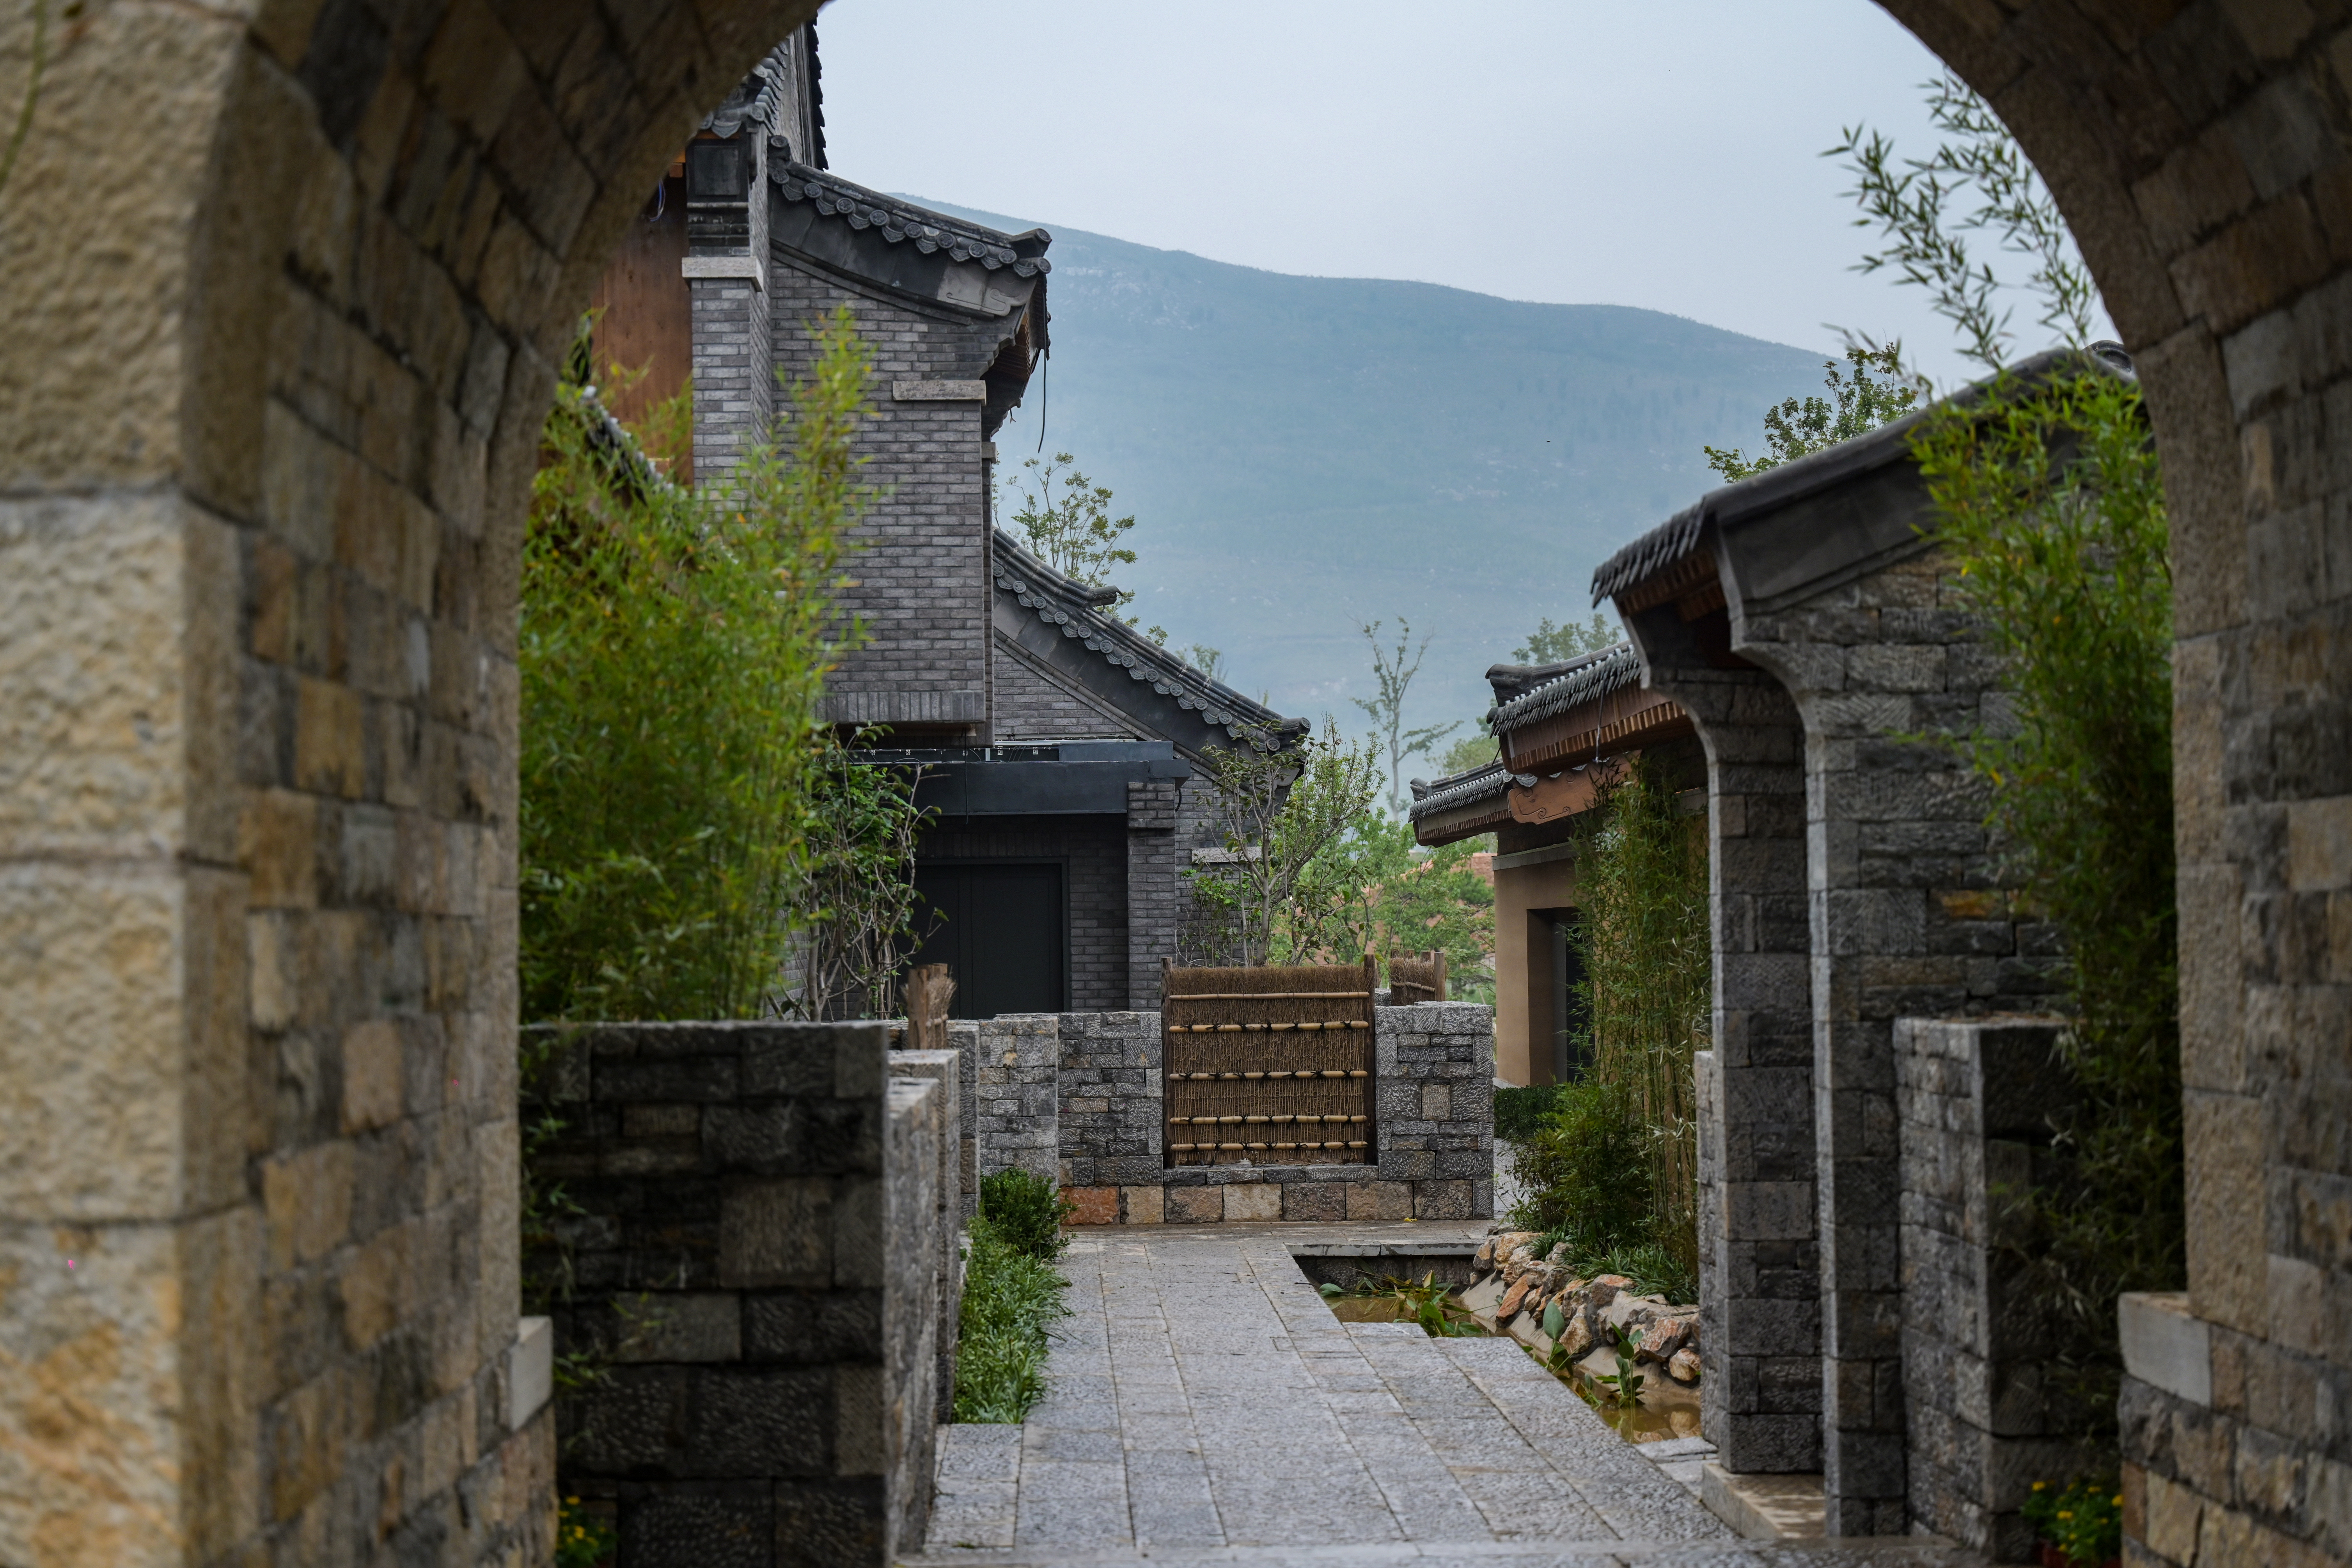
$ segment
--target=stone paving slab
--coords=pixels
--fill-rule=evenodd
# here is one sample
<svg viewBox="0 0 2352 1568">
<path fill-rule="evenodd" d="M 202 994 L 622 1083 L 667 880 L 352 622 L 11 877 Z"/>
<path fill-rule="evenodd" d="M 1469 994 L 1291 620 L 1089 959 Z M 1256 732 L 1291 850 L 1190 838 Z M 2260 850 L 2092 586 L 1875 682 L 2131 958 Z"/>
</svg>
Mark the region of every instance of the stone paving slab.
<svg viewBox="0 0 2352 1568">
<path fill-rule="evenodd" d="M 1738 1541 L 1687 1491 L 1615 1436 L 1591 1410 L 1507 1340 L 1431 1340 L 1411 1324 L 1342 1324 L 1295 1262 L 1290 1247 L 1376 1246 L 1397 1255 L 1456 1251 L 1483 1236 L 1484 1224 L 1401 1223 L 1380 1225 L 1246 1225 L 1082 1234 L 1063 1259 L 1072 1316 L 1057 1327 L 1046 1395 L 1021 1427 L 949 1427 L 942 1435 L 933 1527 L 921 1563 L 1607 1563 L 1687 1544 L 1707 1563 L 1776 1568 L 1780 1560 Z"/>
<path fill-rule="evenodd" d="M 1148 1563 L 1161 1568 L 1261 1568 L 1300 1563 L 1345 1568 L 1482 1568 L 1502 1563 L 1513 1568 L 1985 1568 L 1984 1559 L 1937 1537 L 1854 1538 L 1832 1544 L 1801 1543 L 1700 1547 L 1630 1542 L 1602 1544 L 1528 1542 L 1415 1542 L 1356 1545 L 1105 1550 L 1067 1553 L 1036 1551 L 937 1552 L 899 1560 L 903 1568 L 941 1568 L 965 1564 L 1001 1568 L 1130 1568 Z"/>
</svg>

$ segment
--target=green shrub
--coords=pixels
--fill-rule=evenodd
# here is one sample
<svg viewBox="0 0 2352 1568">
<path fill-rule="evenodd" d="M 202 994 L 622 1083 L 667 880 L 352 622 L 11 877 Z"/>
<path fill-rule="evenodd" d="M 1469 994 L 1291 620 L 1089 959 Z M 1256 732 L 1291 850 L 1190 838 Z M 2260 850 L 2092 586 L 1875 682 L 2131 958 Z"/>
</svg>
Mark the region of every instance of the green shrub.
<svg viewBox="0 0 2352 1568">
<path fill-rule="evenodd" d="M 840 647 L 831 599 L 864 499 L 851 447 L 865 405 L 868 362 L 845 310 L 823 328 L 813 378 L 796 392 L 790 451 L 756 442 L 720 485 L 692 491 L 663 480 L 629 443 L 618 441 L 579 376 L 560 383 L 533 489 L 520 569 L 520 964 L 525 1020 L 729 1018 L 771 1010 L 791 945 L 817 745 L 823 677 Z"/>
<path fill-rule="evenodd" d="M 1599 1079 L 1557 1088 L 1555 1107 L 1522 1153 L 1519 1170 L 1533 1194 L 1515 1215 L 1531 1227 L 1570 1241 L 1572 1251 L 1601 1252 L 1652 1241 L 1650 1136 L 1631 1089 Z"/>
<path fill-rule="evenodd" d="M 1517 1145 L 1533 1141 L 1558 1103 L 1560 1085 L 1537 1085 L 1521 1087 L 1497 1088 L 1494 1092 L 1494 1136 Z"/>
<path fill-rule="evenodd" d="M 1635 1239 L 1655 1243 L 1675 1254 L 1684 1275 L 1697 1271 L 1695 1052 L 1705 1045 L 1710 1026 L 1712 958 L 1707 851 L 1704 820 L 1677 811 L 1675 789 L 1654 757 L 1644 756 L 1601 779 L 1598 808 L 1587 814 L 1580 828 L 1578 861 L 1579 919 L 1571 929 L 1585 971 L 1579 991 L 1590 1028 L 1590 1076 L 1619 1086 L 1643 1134 L 1638 1160 L 1647 1166 L 1648 1222 Z"/>
<path fill-rule="evenodd" d="M 1019 1423 L 1043 1394 L 1049 1339 L 1047 1324 L 1068 1312 L 1059 1296 L 1066 1283 L 1046 1259 L 1010 1243 L 984 1215 L 969 1226 L 952 1418 L 966 1423 Z"/>
<path fill-rule="evenodd" d="M 1076 1210 L 1053 1183 L 1016 1167 L 1010 1167 L 984 1178 L 980 1185 L 979 1212 L 999 1239 L 1028 1258 L 1048 1261 L 1058 1257 L 1066 1242 L 1062 1228 L 1063 1220 Z"/>
<path fill-rule="evenodd" d="M 2109 374 L 2080 374 L 2037 388 L 1996 382 L 1988 400 L 1928 421 L 1914 443 L 1937 512 L 1937 537 L 1958 568 L 1954 597 L 1979 618 L 2015 704 L 2002 729 L 1943 737 L 1985 782 L 2009 883 L 2060 931 L 2074 1022 L 2059 1050 L 2077 1093 L 2050 1118 L 2057 1152 L 2051 1179 L 2031 1191 L 2001 1191 L 2023 1298 L 2058 1330 L 2058 1384 L 2074 1397 L 2084 1426 L 2111 1429 L 2121 1368 L 2115 1301 L 2121 1291 L 2179 1289 L 2185 1278 L 2171 737 L 2172 580 L 2161 479 L 2137 385 Z"/>
</svg>

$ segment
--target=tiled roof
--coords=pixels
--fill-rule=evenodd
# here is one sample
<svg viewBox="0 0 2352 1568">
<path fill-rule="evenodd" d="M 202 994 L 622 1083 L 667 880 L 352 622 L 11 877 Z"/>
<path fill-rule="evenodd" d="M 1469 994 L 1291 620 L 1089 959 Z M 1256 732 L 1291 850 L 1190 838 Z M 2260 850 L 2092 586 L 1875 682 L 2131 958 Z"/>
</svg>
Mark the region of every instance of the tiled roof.
<svg viewBox="0 0 2352 1568">
<path fill-rule="evenodd" d="M 1027 278 L 1049 273 L 1052 266 L 1044 255 L 1052 236 L 1042 228 L 1007 235 L 923 208 L 852 183 L 805 163 L 778 160 L 771 163 L 769 177 L 785 201 L 812 201 L 820 214 L 843 216 L 854 229 L 875 228 L 892 244 L 911 242 L 923 254 L 944 250 L 956 260 L 976 261 L 990 271 L 1009 266 L 1017 276 Z"/>
<path fill-rule="evenodd" d="M 633 481 L 647 493 L 667 492 L 678 489 L 647 457 L 633 435 L 622 425 L 603 402 L 595 385 L 583 385 L 578 390 L 578 402 L 591 447 L 613 454 Z"/>
<path fill-rule="evenodd" d="M 1639 659 L 1630 643 L 1621 643 L 1574 663 L 1564 673 L 1528 689 L 1522 694 L 1494 708 L 1487 716 L 1490 730 L 1498 736 L 1637 684 L 1640 678 Z"/>
<path fill-rule="evenodd" d="M 774 119 L 782 102 L 783 85 L 792 71 L 790 37 L 771 49 L 716 109 L 702 118 L 698 128 L 722 137 L 733 137 L 747 122 L 770 132 L 775 130 Z"/>
<path fill-rule="evenodd" d="M 1425 818 L 1502 796 L 1512 781 L 1499 760 L 1470 771 L 1443 778 L 1433 784 L 1420 780 L 1411 781 L 1413 799 L 1408 810 L 1409 820 L 1418 823 Z"/>
<path fill-rule="evenodd" d="M 2120 344 L 2103 341 L 2083 350 L 2053 349 L 2016 363 L 1999 376 L 1975 383 L 1936 405 L 1856 437 L 1712 491 L 1617 552 L 1596 571 L 1591 586 L 1594 603 L 1617 596 L 1697 550 L 1707 521 L 1725 522 L 1799 499 L 1902 457 L 1919 424 L 1939 409 L 1982 400 L 2002 379 L 2033 385 L 2073 367 L 2135 379 L 2133 361 Z"/>
<path fill-rule="evenodd" d="M 1250 738 L 1264 750 L 1268 737 L 1277 745 L 1286 745 L 1309 729 L 1307 720 L 1284 717 L 1188 665 L 1167 649 L 1099 610 L 1117 592 L 1076 583 L 1028 553 L 1012 536 L 999 529 L 995 535 L 995 584 L 1047 623 L 1159 694 L 1174 698 L 1181 708 L 1199 712 L 1206 724 L 1223 728 L 1236 742 Z"/>
</svg>

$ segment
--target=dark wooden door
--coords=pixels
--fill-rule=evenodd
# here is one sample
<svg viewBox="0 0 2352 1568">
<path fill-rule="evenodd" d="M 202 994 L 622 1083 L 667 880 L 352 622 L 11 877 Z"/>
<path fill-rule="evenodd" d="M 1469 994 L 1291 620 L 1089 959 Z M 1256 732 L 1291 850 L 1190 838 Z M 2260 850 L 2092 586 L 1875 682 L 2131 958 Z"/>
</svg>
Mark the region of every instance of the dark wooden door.
<svg viewBox="0 0 2352 1568">
<path fill-rule="evenodd" d="M 1006 1013 L 1061 1011 L 1066 1005 L 1067 949 L 1062 867 L 1057 864 L 918 863 L 915 886 L 924 903 L 916 915 L 919 931 L 939 919 L 913 962 L 949 963 L 956 984 L 950 1016 L 982 1019 Z"/>
</svg>

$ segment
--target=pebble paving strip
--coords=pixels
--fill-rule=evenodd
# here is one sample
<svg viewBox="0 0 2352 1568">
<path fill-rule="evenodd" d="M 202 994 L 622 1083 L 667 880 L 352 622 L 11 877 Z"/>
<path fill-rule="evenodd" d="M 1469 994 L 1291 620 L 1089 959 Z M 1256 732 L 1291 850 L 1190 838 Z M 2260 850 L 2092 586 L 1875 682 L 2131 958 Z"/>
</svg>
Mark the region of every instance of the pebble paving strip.
<svg viewBox="0 0 2352 1568">
<path fill-rule="evenodd" d="M 1613 1561 L 1773 1565 L 1968 1560 L 1935 1544 L 1787 1547 L 1739 1542 L 1685 1490 L 1620 1440 L 1583 1404 L 1507 1340 L 1430 1340 L 1413 1324 L 1339 1322 L 1286 1249 L 1307 1226 L 1223 1226 L 1084 1233 L 1064 1258 L 1071 1310 L 1051 1353 L 1049 1392 L 1024 1426 L 944 1427 L 932 1526 L 922 1563 L 982 1563 L 1079 1568 L 1097 1563 L 1480 1563 L 1604 1564 Z M 1484 1225 L 1314 1226 L 1311 1241 L 1390 1240 L 1409 1245 L 1477 1237 Z"/>
</svg>

